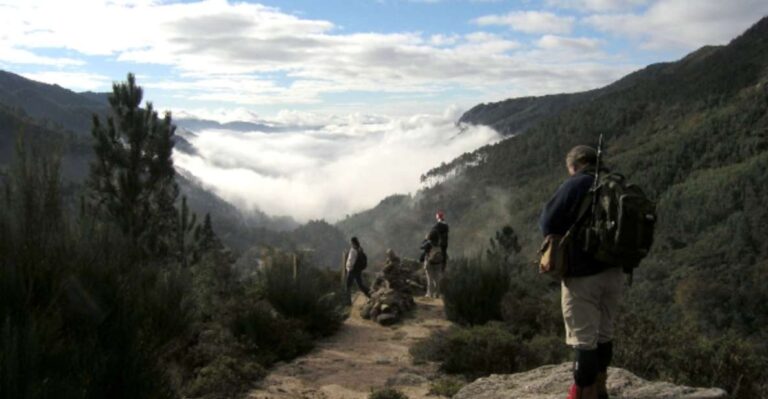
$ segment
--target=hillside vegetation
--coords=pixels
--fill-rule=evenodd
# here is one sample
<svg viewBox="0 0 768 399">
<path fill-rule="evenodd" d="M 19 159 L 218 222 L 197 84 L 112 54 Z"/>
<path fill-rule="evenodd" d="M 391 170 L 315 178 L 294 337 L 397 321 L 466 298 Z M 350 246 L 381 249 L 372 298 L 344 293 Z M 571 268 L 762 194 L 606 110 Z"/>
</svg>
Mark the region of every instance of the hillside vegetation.
<svg viewBox="0 0 768 399">
<path fill-rule="evenodd" d="M 563 157 L 576 144 L 596 145 L 600 133 L 606 136 L 607 165 L 643 187 L 658 203 L 659 221 L 653 252 L 636 273 L 635 282 L 628 295 L 627 330 L 648 335 L 646 353 L 622 353 L 619 362 L 652 378 L 665 374 L 684 382 L 706 383 L 695 378 L 704 374 L 679 359 L 694 356 L 695 348 L 725 346 L 723 340 L 732 339 L 765 359 L 766 325 L 768 317 L 768 290 L 762 282 L 768 271 L 768 207 L 768 62 L 768 19 L 764 19 L 726 46 L 704 48 L 676 62 L 657 64 L 631 74 L 608 88 L 567 98 L 568 107 L 558 107 L 523 133 L 464 155 L 424 175 L 439 182 L 412 196 L 390 197 L 375 208 L 338 223 L 344 231 L 357 233 L 363 240 L 382 242 L 381 247 L 415 248 L 430 225 L 435 208 L 446 208 L 452 236 L 450 254 L 477 255 L 494 231 L 509 223 L 520 235 L 524 259 L 533 260 L 540 241 L 536 220 L 543 204 L 567 176 Z M 506 132 L 514 131 L 519 124 L 515 116 L 529 111 L 519 102 L 479 105 L 461 119 L 467 123 L 488 124 Z"/>
<path fill-rule="evenodd" d="M 0 70 L 0 170 L 8 168 L 13 157 L 16 138 L 21 132 L 31 141 L 46 143 L 49 152 L 55 150 L 60 159 L 59 166 L 63 186 L 62 193 L 64 202 L 74 203 L 89 172 L 89 166 L 94 160 L 91 126 L 93 115 L 103 117 L 109 113 L 108 93 L 76 93 L 58 86 L 33 81 L 12 73 Z M 335 227 L 321 220 L 301 225 L 288 216 L 276 217 L 255 209 L 244 212 L 221 198 L 202 182 L 184 170 L 175 176 L 181 193 L 186 196 L 190 209 L 201 214 L 210 213 L 216 222 L 215 229 L 222 241 L 238 253 L 267 246 L 294 251 L 301 251 L 313 257 L 313 263 L 323 267 L 336 267 L 347 241 Z M 259 124 L 236 122 L 226 124 L 192 119 L 182 121 L 187 129 L 223 128 L 243 131 L 264 130 L 279 132 L 283 128 L 272 128 Z M 174 151 L 194 154 L 196 149 L 188 139 L 196 134 L 180 128 L 174 139 Z"/>
<path fill-rule="evenodd" d="M 0 171 L 0 290 L 0 398 L 157 398 L 172 397 L 231 398 L 254 386 L 266 373 L 265 369 L 278 361 L 291 359 L 312 349 L 316 338 L 334 333 L 348 314 L 336 273 L 323 270 L 299 255 L 273 250 L 247 261 L 242 270 L 235 270 L 232 255 L 215 234 L 210 216 L 198 218 L 188 209 L 186 197 L 180 196 L 172 159 L 174 128 L 169 114 L 161 120 L 150 106 L 139 108 L 143 93 L 129 74 L 128 83 L 116 84 L 110 101 L 115 119 L 93 123 L 94 159 L 86 187 L 70 186 L 70 196 L 62 182 L 60 137 L 37 125 L 29 124 L 16 135 L 13 156 Z"/>
</svg>

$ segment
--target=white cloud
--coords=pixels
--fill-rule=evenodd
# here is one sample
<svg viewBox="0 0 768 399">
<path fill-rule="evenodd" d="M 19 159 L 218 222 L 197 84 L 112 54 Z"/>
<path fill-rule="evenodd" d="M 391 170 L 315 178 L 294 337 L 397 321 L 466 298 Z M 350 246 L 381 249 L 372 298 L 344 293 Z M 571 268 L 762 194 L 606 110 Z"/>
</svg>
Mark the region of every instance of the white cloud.
<svg viewBox="0 0 768 399">
<path fill-rule="evenodd" d="M 569 16 L 560 16 L 550 12 L 532 11 L 515 11 L 507 14 L 499 15 L 487 15 L 473 20 L 473 22 L 481 26 L 496 25 L 501 25 L 506 26 L 513 30 L 528 33 L 548 33 L 563 34 L 571 32 L 576 18 Z"/>
<path fill-rule="evenodd" d="M 686 0 L 667 0 L 654 2 L 642 13 L 594 15 L 585 19 L 586 23 L 601 31 L 630 37 L 640 41 L 645 48 L 654 49 L 692 50 L 707 44 L 725 44 L 753 24 L 761 17 L 768 14 L 768 2 L 761 0 L 743 0 L 724 3 L 718 0 L 701 0 L 694 2 Z"/>
<path fill-rule="evenodd" d="M 565 37 L 553 35 L 546 35 L 537 40 L 537 46 L 544 49 L 555 50 L 578 51 L 597 51 L 604 42 L 603 40 L 594 38 L 578 37 Z"/>
<path fill-rule="evenodd" d="M 347 214 L 372 207 L 383 198 L 396 192 L 412 192 L 420 187 L 419 175 L 442 162 L 448 161 L 465 152 L 501 139 L 495 131 L 484 127 L 473 127 L 461 133 L 455 125 L 456 110 L 448 110 L 443 116 L 421 115 L 409 118 L 391 119 L 376 116 L 354 115 L 330 118 L 335 123 L 319 129 L 298 129 L 293 132 L 275 134 L 263 133 L 237 133 L 225 131 L 203 131 L 191 140 L 200 152 L 200 157 L 177 153 L 174 157 L 177 166 L 197 176 L 226 199 L 246 209 L 256 207 L 273 215 L 290 215 L 300 220 L 319 218 L 337 220 Z M 320 122 L 316 116 L 284 113 L 281 119 Z"/>
<path fill-rule="evenodd" d="M 22 75 L 27 78 L 33 80 L 52 84 L 56 84 L 69 89 L 77 91 L 104 91 L 108 89 L 112 83 L 111 79 L 103 75 L 89 73 L 73 72 L 49 71 L 48 72 L 30 73 L 23 73 Z"/>
<path fill-rule="evenodd" d="M 15 64 L 29 64 L 36 65 L 59 66 L 77 66 L 84 65 L 85 61 L 63 57 L 50 57 L 38 55 L 31 51 L 7 46 L 0 45 L 0 62 Z"/>
<path fill-rule="evenodd" d="M 612 12 L 630 9 L 647 4 L 650 0 L 546 0 L 547 5 L 562 8 L 576 9 L 580 11 L 589 12 Z"/>
<path fill-rule="evenodd" d="M 122 0 L 118 2 L 84 0 L 76 6 L 56 0 L 31 0 L 7 6 L 0 15 L 0 48 L 29 51 L 39 48 L 66 48 L 85 55 L 101 54 L 124 63 L 157 64 L 170 67 L 176 74 L 160 80 L 139 82 L 149 88 L 168 91 L 166 98 L 241 106 L 309 104 L 313 107 L 322 107 L 329 94 L 356 92 L 418 95 L 431 94 L 434 99 L 447 92 L 460 90 L 476 92 L 500 91 L 513 96 L 522 93 L 541 93 L 541 87 L 570 92 L 580 86 L 559 71 L 572 68 L 577 75 L 594 70 L 577 64 L 585 61 L 597 62 L 593 52 L 581 60 L 576 52 L 565 61 L 552 49 L 548 61 L 542 57 L 528 59 L 523 45 L 507 36 L 482 32 L 460 35 L 429 35 L 411 32 L 379 33 L 346 33 L 329 21 L 309 19 L 257 4 L 210 0 L 189 3 Z M 532 11 L 482 19 L 483 23 L 511 23 L 513 29 L 562 35 L 571 30 L 575 18 Z M 626 69 L 626 65 L 611 63 L 601 73 L 585 80 L 605 85 Z M 539 52 L 551 51 L 544 47 Z"/>
<path fill-rule="evenodd" d="M 429 37 L 429 43 L 435 46 L 448 46 L 456 44 L 460 38 L 458 35 L 450 35 L 436 34 Z"/>
</svg>

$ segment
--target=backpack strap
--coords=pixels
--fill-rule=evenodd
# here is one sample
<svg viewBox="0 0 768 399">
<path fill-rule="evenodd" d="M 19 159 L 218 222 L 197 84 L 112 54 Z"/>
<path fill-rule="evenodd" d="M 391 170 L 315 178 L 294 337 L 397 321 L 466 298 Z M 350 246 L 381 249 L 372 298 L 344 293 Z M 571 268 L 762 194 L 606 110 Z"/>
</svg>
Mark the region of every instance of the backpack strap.
<svg viewBox="0 0 768 399">
<path fill-rule="evenodd" d="M 569 228 L 563 238 L 569 237 L 575 233 L 581 226 L 587 218 L 587 216 L 591 214 L 592 200 L 586 201 L 587 198 L 583 198 L 579 207 L 576 220 L 573 225 Z M 597 193 L 591 189 L 588 191 L 588 195 L 594 196 Z"/>
</svg>

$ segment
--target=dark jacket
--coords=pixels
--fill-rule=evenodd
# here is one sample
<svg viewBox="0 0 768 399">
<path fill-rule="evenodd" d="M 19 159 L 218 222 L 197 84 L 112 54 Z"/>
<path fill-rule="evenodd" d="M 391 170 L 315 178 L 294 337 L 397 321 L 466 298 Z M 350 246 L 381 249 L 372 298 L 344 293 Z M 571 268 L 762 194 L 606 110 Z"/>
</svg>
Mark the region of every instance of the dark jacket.
<svg viewBox="0 0 768 399">
<path fill-rule="evenodd" d="M 448 242 L 449 226 L 444 222 L 437 222 L 432 228 L 428 236 L 433 246 L 438 246 L 442 249 L 443 253 L 447 253 Z"/>
<path fill-rule="evenodd" d="M 570 177 L 561 185 L 543 209 L 539 219 L 539 226 L 544 236 L 554 234 L 564 236 L 569 228 L 575 223 L 578 216 L 578 209 L 583 199 L 588 193 L 594 181 L 594 176 L 587 171 L 581 171 Z M 597 274 L 611 266 L 595 261 L 590 255 L 585 253 L 577 243 L 572 248 L 569 258 L 569 269 L 566 276 L 571 277 L 585 276 Z"/>
</svg>

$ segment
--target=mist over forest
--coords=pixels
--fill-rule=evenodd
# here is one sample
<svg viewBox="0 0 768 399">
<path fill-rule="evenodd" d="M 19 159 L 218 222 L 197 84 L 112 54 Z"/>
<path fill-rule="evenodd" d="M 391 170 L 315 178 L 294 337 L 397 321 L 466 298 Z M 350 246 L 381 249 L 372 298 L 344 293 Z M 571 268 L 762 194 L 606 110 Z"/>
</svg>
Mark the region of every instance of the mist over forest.
<svg viewBox="0 0 768 399">
<path fill-rule="evenodd" d="M 447 162 L 464 153 L 500 140 L 501 136 L 493 130 L 483 126 L 460 126 L 455 122 L 461 114 L 449 109 L 442 115 L 418 115 L 408 118 L 350 116 L 334 123 L 317 127 L 281 126 L 279 131 L 241 131 L 221 129 L 199 130 L 185 136 L 193 148 L 190 152 L 176 151 L 174 158 L 176 166 L 198 178 L 215 193 L 247 212 L 255 208 L 273 216 L 289 216 L 300 222 L 315 219 L 324 219 L 334 223 L 343 217 L 372 207 L 392 193 L 413 193 L 423 186 L 419 177 L 434 166 Z"/>
</svg>

